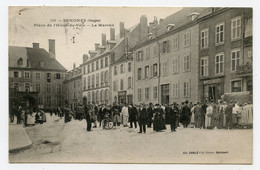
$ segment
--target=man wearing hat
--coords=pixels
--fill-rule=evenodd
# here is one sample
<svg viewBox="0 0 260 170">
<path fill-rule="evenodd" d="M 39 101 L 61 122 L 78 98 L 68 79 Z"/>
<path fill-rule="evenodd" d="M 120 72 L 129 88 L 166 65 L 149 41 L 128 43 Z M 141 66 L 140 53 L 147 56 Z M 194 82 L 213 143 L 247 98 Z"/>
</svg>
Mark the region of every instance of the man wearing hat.
<svg viewBox="0 0 260 170">
<path fill-rule="evenodd" d="M 153 119 L 152 121 L 153 115 L 153 104 L 151 103 L 149 103 L 149 107 L 147 109 L 147 127 L 150 128 L 151 128 L 152 123 Z"/>
<path fill-rule="evenodd" d="M 179 111 L 179 110 L 176 103 L 175 102 L 170 106 L 172 107 L 170 111 L 169 117 L 171 129 L 171 133 L 172 132 L 176 131 L 176 118 Z"/>
<path fill-rule="evenodd" d="M 140 129 L 138 133 L 142 133 L 142 132 L 146 133 L 146 123 L 147 111 L 146 106 L 145 104 L 141 104 L 140 107 L 138 120 L 139 124 L 139 127 Z"/>
</svg>

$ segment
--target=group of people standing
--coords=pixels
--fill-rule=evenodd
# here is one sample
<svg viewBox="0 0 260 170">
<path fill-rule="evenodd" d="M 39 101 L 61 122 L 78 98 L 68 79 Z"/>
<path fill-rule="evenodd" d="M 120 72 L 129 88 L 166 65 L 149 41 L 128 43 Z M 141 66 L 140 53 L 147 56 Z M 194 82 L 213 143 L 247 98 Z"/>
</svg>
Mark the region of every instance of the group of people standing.
<svg viewBox="0 0 260 170">
<path fill-rule="evenodd" d="M 227 128 L 225 129 L 242 128 L 252 128 L 253 122 L 253 105 L 251 104 L 246 103 L 242 106 L 241 104 L 240 107 L 238 101 L 234 101 L 230 100 L 228 104 L 224 101 L 220 100 L 217 101 L 219 102 L 215 103 L 213 101 L 209 102 L 204 102 L 202 105 L 199 101 L 197 104 L 191 105 L 191 118 L 190 122 L 192 127 L 200 128 L 213 129 L 220 129 Z"/>
</svg>

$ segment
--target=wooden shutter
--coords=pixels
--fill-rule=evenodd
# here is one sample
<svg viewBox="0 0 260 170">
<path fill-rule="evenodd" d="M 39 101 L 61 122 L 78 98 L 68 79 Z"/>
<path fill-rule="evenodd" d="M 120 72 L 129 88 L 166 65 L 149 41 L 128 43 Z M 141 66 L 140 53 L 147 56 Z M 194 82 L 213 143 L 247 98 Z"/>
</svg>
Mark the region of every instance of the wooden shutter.
<svg viewBox="0 0 260 170">
<path fill-rule="evenodd" d="M 170 48 L 171 44 L 170 45 L 171 41 L 169 40 L 167 40 L 167 53 L 170 52 Z"/>
</svg>

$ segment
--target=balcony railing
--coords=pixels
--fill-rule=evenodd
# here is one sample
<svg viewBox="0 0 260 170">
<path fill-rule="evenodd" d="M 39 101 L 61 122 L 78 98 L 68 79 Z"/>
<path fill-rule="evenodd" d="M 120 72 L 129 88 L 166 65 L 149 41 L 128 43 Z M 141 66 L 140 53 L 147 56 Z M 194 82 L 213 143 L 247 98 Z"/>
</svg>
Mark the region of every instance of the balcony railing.
<svg viewBox="0 0 260 170">
<path fill-rule="evenodd" d="M 237 66 L 237 68 L 236 73 L 239 74 L 245 74 L 252 73 L 253 67 L 252 68 L 252 63 L 247 62 L 246 64 Z"/>
</svg>

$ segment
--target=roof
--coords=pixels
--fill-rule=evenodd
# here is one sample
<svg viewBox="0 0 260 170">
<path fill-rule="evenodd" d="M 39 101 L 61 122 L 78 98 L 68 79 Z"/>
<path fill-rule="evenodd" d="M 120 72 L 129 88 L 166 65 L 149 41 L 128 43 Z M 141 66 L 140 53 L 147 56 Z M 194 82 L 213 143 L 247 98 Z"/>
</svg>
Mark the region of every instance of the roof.
<svg viewBox="0 0 260 170">
<path fill-rule="evenodd" d="M 125 54 L 124 54 L 117 60 L 113 63 L 110 65 L 113 65 L 111 66 L 116 65 L 123 62 L 131 60 L 132 56 L 131 57 L 132 54 L 132 53 L 127 55 Z"/>
<path fill-rule="evenodd" d="M 41 48 L 20 47 L 15 46 L 9 46 L 9 63 L 9 67 L 17 67 L 17 64 L 13 62 L 16 61 L 19 57 L 19 52 L 23 51 L 23 53 L 20 53 L 24 56 L 25 54 L 26 60 L 27 58 L 31 66 L 28 68 L 37 69 L 52 70 L 67 71 L 65 67 L 60 64 L 55 58 L 51 58 L 50 59 L 49 54 L 45 49 Z M 41 68 L 40 62 L 44 62 L 44 64 Z M 11 64 L 10 61 L 11 61 L 12 61 Z"/>
<path fill-rule="evenodd" d="M 199 13 L 199 15 L 197 19 L 201 18 L 211 13 L 212 13 L 212 8 L 208 8 L 194 7 L 186 7 L 179 11 L 171 15 L 170 15 L 163 20 L 157 27 L 158 35 L 160 35 L 166 32 L 166 28 L 168 24 L 175 24 L 175 28 L 181 27 L 182 26 L 190 22 L 191 22 L 190 15 L 194 13 Z"/>
</svg>

